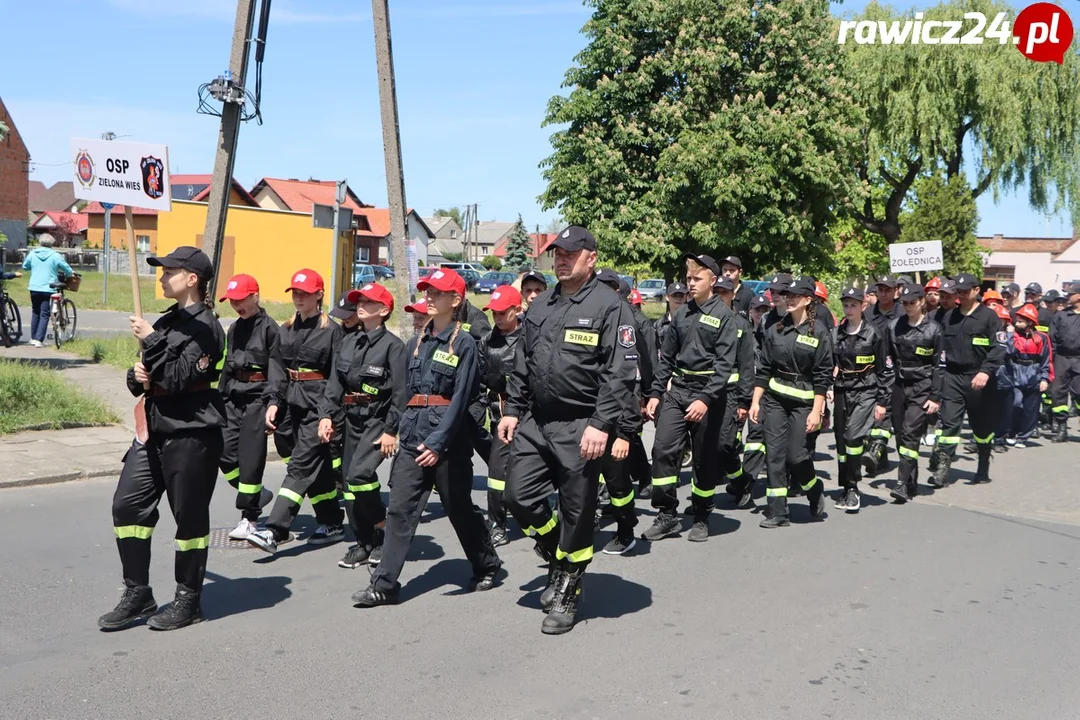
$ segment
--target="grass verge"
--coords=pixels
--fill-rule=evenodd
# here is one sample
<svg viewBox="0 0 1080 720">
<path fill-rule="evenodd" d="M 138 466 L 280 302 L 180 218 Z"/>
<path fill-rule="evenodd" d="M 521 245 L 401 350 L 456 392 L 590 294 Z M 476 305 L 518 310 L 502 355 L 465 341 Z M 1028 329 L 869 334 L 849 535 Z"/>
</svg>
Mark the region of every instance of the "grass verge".
<svg viewBox="0 0 1080 720">
<path fill-rule="evenodd" d="M 72 425 L 104 425 L 118 423 L 119 419 L 98 399 L 71 386 L 60 377 L 57 372 L 39 364 L 5 361 L 0 361 L 0 405 L 4 410 L 0 415 L 0 434 L 12 433 L 27 429 L 58 429 Z"/>
<path fill-rule="evenodd" d="M 78 338 L 63 345 L 62 350 L 66 352 L 70 352 L 95 363 L 103 363 L 125 370 L 132 367 L 138 359 L 138 343 L 131 335 L 100 338 Z"/>
</svg>

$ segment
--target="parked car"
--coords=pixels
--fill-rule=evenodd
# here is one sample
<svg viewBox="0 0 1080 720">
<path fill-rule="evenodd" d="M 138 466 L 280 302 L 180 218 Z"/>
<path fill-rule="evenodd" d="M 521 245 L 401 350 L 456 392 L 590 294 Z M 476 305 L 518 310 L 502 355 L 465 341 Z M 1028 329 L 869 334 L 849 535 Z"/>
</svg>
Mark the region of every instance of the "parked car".
<svg viewBox="0 0 1080 720">
<path fill-rule="evenodd" d="M 381 265 L 374 265 L 372 267 L 377 278 L 380 281 L 384 279 L 393 279 L 395 276 L 393 269 L 389 267 Z"/>
<path fill-rule="evenodd" d="M 464 268 L 462 269 L 456 269 L 456 272 L 465 280 L 468 292 L 469 291 L 475 292 L 481 278 L 481 273 L 471 269 Z"/>
<path fill-rule="evenodd" d="M 640 281 L 637 285 L 637 289 L 643 300 L 644 301 L 663 301 L 666 293 L 666 285 L 664 279 L 648 279 Z"/>
<path fill-rule="evenodd" d="M 476 263 L 456 262 L 445 262 L 440 264 L 440 267 L 454 270 L 460 274 L 462 270 L 468 270 L 473 271 L 480 275 L 487 272 L 487 269 L 481 265 Z"/>
<path fill-rule="evenodd" d="M 353 283 L 353 287 L 358 288 L 369 283 L 373 283 L 377 281 L 377 275 L 372 265 L 354 265 Z"/>
<path fill-rule="evenodd" d="M 426 267 L 420 267 L 418 271 L 418 280 L 428 276 L 440 268 L 433 266 Z"/>
<path fill-rule="evenodd" d="M 742 280 L 742 284 L 748 287 L 756 296 L 764 293 L 769 289 L 769 282 L 764 280 Z"/>
<path fill-rule="evenodd" d="M 513 283 L 517 276 L 513 273 L 497 271 L 489 271 L 482 276 L 477 284 L 476 289 L 477 293 L 492 293 L 496 287 Z"/>
</svg>

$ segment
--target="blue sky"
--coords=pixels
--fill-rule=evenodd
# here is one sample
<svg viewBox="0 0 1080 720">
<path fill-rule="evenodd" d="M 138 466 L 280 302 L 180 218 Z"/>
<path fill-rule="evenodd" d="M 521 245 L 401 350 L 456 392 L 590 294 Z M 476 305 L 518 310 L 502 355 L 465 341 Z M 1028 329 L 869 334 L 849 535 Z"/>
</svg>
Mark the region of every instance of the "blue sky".
<svg viewBox="0 0 1080 720">
<path fill-rule="evenodd" d="M 564 72 L 585 43 L 579 30 L 589 15 L 578 0 L 390 0 L 408 203 L 426 216 L 436 207 L 477 203 L 482 220 L 514 220 L 520 211 L 530 228 L 551 219 L 535 202 L 544 185 L 538 165 L 550 153 L 549 130 L 540 127 L 548 99 L 559 92 Z M 71 177 L 67 155 L 70 136 L 97 137 L 108 130 L 138 141 L 167 143 L 173 173 L 207 173 L 212 171 L 218 120 L 195 113 L 198 87 L 226 69 L 235 8 L 230 0 L 53 0 L 34 3 L 0 0 L 0 16 L 17 31 L 5 33 L 0 92 L 31 150 L 35 169 L 30 178 L 49 183 Z M 263 126 L 247 122 L 241 131 L 236 178 L 248 188 L 264 176 L 330 179 L 344 178 L 365 202 L 385 206 L 386 196 L 370 5 L 366 0 L 274 0 L 263 78 Z M 1071 235 L 1065 214 L 1049 220 L 1030 210 L 1023 192 L 994 204 L 990 197 L 980 199 L 980 234 Z M 845 13 L 861 9 L 862 1 L 836 6 Z"/>
</svg>

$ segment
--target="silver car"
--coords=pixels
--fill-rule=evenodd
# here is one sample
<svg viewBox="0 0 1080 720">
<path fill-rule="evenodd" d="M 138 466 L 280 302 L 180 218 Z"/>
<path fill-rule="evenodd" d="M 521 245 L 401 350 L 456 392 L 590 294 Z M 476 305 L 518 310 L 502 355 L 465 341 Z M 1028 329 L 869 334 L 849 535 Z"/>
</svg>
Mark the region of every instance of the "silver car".
<svg viewBox="0 0 1080 720">
<path fill-rule="evenodd" d="M 638 282 L 637 289 L 643 300 L 644 301 L 663 301 L 666 293 L 666 282 L 662 279 L 649 279 Z"/>
</svg>

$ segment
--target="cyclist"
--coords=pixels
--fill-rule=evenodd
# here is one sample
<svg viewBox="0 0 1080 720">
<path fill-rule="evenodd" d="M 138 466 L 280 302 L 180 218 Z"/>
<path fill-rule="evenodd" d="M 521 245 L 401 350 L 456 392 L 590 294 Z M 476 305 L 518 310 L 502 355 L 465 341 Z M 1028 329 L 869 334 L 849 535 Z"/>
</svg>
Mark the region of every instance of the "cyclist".
<svg viewBox="0 0 1080 720">
<path fill-rule="evenodd" d="M 23 263 L 23 269 L 32 271 L 29 286 L 32 313 L 30 346 L 41 348 L 44 344 L 50 320 L 50 302 L 53 291 L 51 285 L 60 281 L 60 275 L 73 276 L 74 271 L 61 254 L 48 247 L 38 247 L 28 253 Z"/>
</svg>

